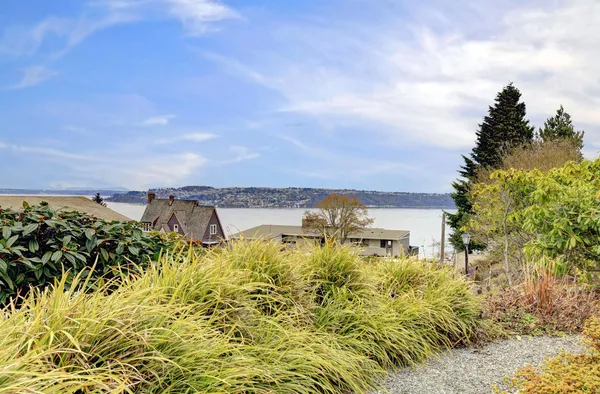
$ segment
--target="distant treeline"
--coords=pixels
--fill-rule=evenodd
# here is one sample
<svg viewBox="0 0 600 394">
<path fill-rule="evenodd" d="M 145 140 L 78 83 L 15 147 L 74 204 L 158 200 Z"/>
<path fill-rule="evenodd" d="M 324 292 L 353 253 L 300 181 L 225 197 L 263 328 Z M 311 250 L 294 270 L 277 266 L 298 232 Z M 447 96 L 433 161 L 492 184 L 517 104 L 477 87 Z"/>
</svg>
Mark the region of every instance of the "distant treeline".
<svg viewBox="0 0 600 394">
<path fill-rule="evenodd" d="M 255 187 L 215 188 L 207 186 L 188 186 L 179 188 L 172 188 L 150 189 L 156 193 L 156 198 L 166 198 L 170 195 L 174 195 L 178 199 L 195 199 L 206 205 L 212 205 L 220 207 L 257 208 L 310 208 L 327 196 L 333 193 L 355 196 L 364 204 L 369 207 L 408 208 L 444 208 L 451 209 L 455 206 L 450 194 L 426 193 L 391 192 L 367 191 L 344 189 L 299 188 L 269 188 Z M 116 194 L 106 201 L 132 203 L 147 203 L 147 191 L 131 191 L 124 194 Z"/>
</svg>

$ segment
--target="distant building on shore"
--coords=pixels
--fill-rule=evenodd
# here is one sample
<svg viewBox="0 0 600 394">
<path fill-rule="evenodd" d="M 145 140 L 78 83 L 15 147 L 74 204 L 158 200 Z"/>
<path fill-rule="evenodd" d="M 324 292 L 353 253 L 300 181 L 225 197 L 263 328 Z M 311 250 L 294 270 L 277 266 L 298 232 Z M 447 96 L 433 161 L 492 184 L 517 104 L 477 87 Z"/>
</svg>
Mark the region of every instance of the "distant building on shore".
<svg viewBox="0 0 600 394">
<path fill-rule="evenodd" d="M 397 257 L 403 255 L 407 255 L 418 254 L 418 247 L 412 247 L 409 245 L 410 231 L 402 230 L 390 230 L 378 228 L 366 228 L 366 229 L 350 235 L 346 242 L 357 246 L 361 248 L 361 255 L 368 256 L 386 256 Z M 291 247 L 295 247 L 310 244 L 323 244 L 325 241 L 323 235 L 303 221 L 303 226 L 281 225 L 262 225 L 231 235 L 229 240 L 243 239 L 247 240 L 264 239 L 273 240 Z"/>
<path fill-rule="evenodd" d="M 165 233 L 178 233 L 192 241 L 200 243 L 205 246 L 210 246 L 218 244 L 222 242 L 226 239 L 216 208 L 212 206 L 203 206 L 196 200 L 176 200 L 173 195 L 166 199 L 157 199 L 154 192 L 148 192 L 148 202 L 141 220 L 144 231 L 157 231 Z"/>
<path fill-rule="evenodd" d="M 14 196 L 0 195 L 0 208 L 5 209 L 18 209 L 23 207 L 24 201 L 31 205 L 37 205 L 45 201 L 51 208 L 57 210 L 70 211 L 74 211 L 86 214 L 108 222 L 114 221 L 129 222 L 133 220 L 104 206 L 99 204 L 84 196 L 45 196 L 41 195 L 29 196 Z"/>
</svg>

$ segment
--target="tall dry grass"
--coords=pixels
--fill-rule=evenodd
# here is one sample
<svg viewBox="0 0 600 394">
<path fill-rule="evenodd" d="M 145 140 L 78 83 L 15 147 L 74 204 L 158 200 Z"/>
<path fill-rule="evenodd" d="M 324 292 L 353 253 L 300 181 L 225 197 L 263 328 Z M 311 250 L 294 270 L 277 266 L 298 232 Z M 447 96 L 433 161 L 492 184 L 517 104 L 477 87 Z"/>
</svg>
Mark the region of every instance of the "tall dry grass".
<svg viewBox="0 0 600 394">
<path fill-rule="evenodd" d="M 581 332 L 587 319 L 600 313 L 600 295 L 594 287 L 584 283 L 579 283 L 572 277 L 565 275 L 564 265 L 558 261 L 542 257 L 534 261 L 529 261 L 523 268 L 523 280 L 519 284 L 501 289 L 489 295 L 486 301 L 486 312 L 492 320 L 500 322 L 511 332 L 529 334 L 554 333 L 558 332 L 577 333 Z"/>
<path fill-rule="evenodd" d="M 458 342 L 467 342 L 479 325 L 480 304 L 465 281 L 446 270 L 438 270 L 410 259 L 383 263 L 365 263 L 352 249 L 343 247 L 317 248 L 308 253 L 280 251 L 280 245 L 260 242 L 239 242 L 228 248 L 200 254 L 184 249 L 164 254 L 159 262 L 131 277 L 123 278 L 115 291 L 107 291 L 109 283 L 89 293 L 67 290 L 64 279 L 49 290 L 32 292 L 18 309 L 6 309 L 0 321 L 0 393 L 315 393 L 367 392 L 376 389 L 387 369 L 417 363 Z M 72 290 L 82 281 L 77 277 Z"/>
</svg>

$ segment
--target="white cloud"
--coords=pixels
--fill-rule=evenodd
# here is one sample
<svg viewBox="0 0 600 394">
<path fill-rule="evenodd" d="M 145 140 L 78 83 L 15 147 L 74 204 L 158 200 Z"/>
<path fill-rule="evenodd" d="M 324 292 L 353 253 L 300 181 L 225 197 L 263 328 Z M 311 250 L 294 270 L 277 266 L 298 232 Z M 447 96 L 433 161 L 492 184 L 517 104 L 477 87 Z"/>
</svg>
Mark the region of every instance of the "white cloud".
<svg viewBox="0 0 600 394">
<path fill-rule="evenodd" d="M 196 173 L 198 169 L 206 164 L 207 160 L 203 156 L 193 153 L 184 153 L 180 154 L 160 155 L 153 155 L 153 157 L 139 159 L 125 167 L 120 168 L 115 174 L 103 174 L 104 181 L 114 184 L 120 184 L 137 190 L 160 186 L 175 186 L 181 184 L 189 176 Z"/>
<path fill-rule="evenodd" d="M 44 147 L 17 145 L 0 141 L 0 150 L 6 150 L 18 155 L 34 156 L 41 161 L 48 160 L 56 160 L 70 170 L 63 172 L 63 176 L 67 176 L 73 179 L 85 179 L 88 186 L 98 184 L 125 185 L 130 188 L 141 189 L 159 185 L 168 186 L 175 186 L 185 181 L 185 179 L 207 163 L 207 159 L 197 153 L 184 152 L 177 154 L 154 153 L 149 155 L 140 153 L 124 155 L 119 152 L 96 152 L 76 153 Z"/>
<path fill-rule="evenodd" d="M 179 19 L 184 26 L 187 32 L 191 35 L 201 35 L 208 31 L 212 23 L 228 19 L 239 18 L 239 14 L 231 8 L 224 5 L 221 2 L 213 0 L 166 0 L 170 14 Z"/>
<path fill-rule="evenodd" d="M 401 19 L 398 13 L 386 12 L 384 19 L 359 25 L 332 21 L 295 26 L 290 23 L 272 27 L 273 33 L 286 46 L 262 51 L 261 57 L 245 62 L 217 55 L 207 56 L 230 72 L 280 93 L 286 102 L 279 110 L 312 116 L 333 125 L 337 129 L 358 129 L 384 136 L 381 140 L 401 146 L 416 142 L 453 149 L 467 149 L 473 144 L 477 127 L 498 91 L 511 80 L 521 90 L 531 118 L 538 126 L 562 104 L 571 114 L 577 126 L 586 129 L 586 139 L 600 135 L 600 81 L 597 77 L 597 65 L 600 61 L 596 38 L 600 35 L 600 2 L 589 0 L 550 2 L 533 0 L 528 2 L 465 2 L 464 7 L 445 10 L 442 2 L 433 2 L 434 12 L 427 12 L 427 4 L 420 2 L 411 20 Z M 391 2 L 381 2 L 372 6 L 384 12 Z"/>
<path fill-rule="evenodd" d="M 4 53 L 16 57 L 33 55 L 40 49 L 48 38 L 54 36 L 63 39 L 63 48 L 53 54 L 51 58 L 56 59 L 66 54 L 93 34 L 116 25 L 137 22 L 146 20 L 175 19 L 179 20 L 187 33 L 191 36 L 197 36 L 209 31 L 215 23 L 225 20 L 240 17 L 235 10 L 215 0 L 106 0 L 87 3 L 82 12 L 78 15 L 67 17 L 50 16 L 42 20 L 33 26 L 9 26 L 0 37 L 0 54 Z"/>
<path fill-rule="evenodd" d="M 23 74 L 21 81 L 14 85 L 9 87 L 9 89 L 22 89 L 32 87 L 37 85 L 58 75 L 58 72 L 49 69 L 43 66 L 32 66 L 22 70 Z"/>
<path fill-rule="evenodd" d="M 208 133 L 188 133 L 190 134 L 185 134 L 179 137 L 180 140 L 185 141 L 202 142 L 210 140 L 217 138 L 217 135 Z"/>
<path fill-rule="evenodd" d="M 176 118 L 176 115 L 169 114 L 171 115 L 164 115 L 153 117 L 148 118 L 144 120 L 141 124 L 145 126 L 164 126 L 169 124 L 172 119 Z"/>
<path fill-rule="evenodd" d="M 242 162 L 247 160 L 251 160 L 260 157 L 260 153 L 254 152 L 248 148 L 243 146 L 230 146 L 229 149 L 234 156 L 230 159 L 222 161 L 221 164 L 234 164 Z"/>
<path fill-rule="evenodd" d="M 159 139 L 154 142 L 157 144 L 167 144 L 179 142 L 183 141 L 196 142 L 203 142 L 208 141 L 214 139 L 218 137 L 218 135 L 210 133 L 185 133 L 187 134 L 176 135 L 166 138 Z"/>
<path fill-rule="evenodd" d="M 92 156 L 79 154 L 51 148 L 31 146 L 18 145 L 5 143 L 0 141 L 0 149 L 9 150 L 18 153 L 33 154 L 42 156 L 50 158 L 54 158 L 71 160 L 84 161 L 100 161 Z"/>
</svg>

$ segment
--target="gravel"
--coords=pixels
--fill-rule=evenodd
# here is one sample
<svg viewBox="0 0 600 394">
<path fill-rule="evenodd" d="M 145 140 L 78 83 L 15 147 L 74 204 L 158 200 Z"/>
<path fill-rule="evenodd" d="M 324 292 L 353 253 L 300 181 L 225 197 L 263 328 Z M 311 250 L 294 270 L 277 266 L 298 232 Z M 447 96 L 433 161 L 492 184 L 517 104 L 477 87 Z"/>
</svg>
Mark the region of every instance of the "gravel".
<svg viewBox="0 0 600 394">
<path fill-rule="evenodd" d="M 505 340 L 478 348 L 455 349 L 444 353 L 438 358 L 412 369 L 406 369 L 392 375 L 385 381 L 384 386 L 393 394 L 471 394 L 492 393 L 491 385 L 498 385 L 503 388 L 503 377 L 512 375 L 519 368 L 529 364 L 538 366 L 546 357 L 552 357 L 558 355 L 563 349 L 572 353 L 583 353 L 584 349 L 578 336 L 568 336 L 566 337 L 527 337 Z"/>
</svg>

